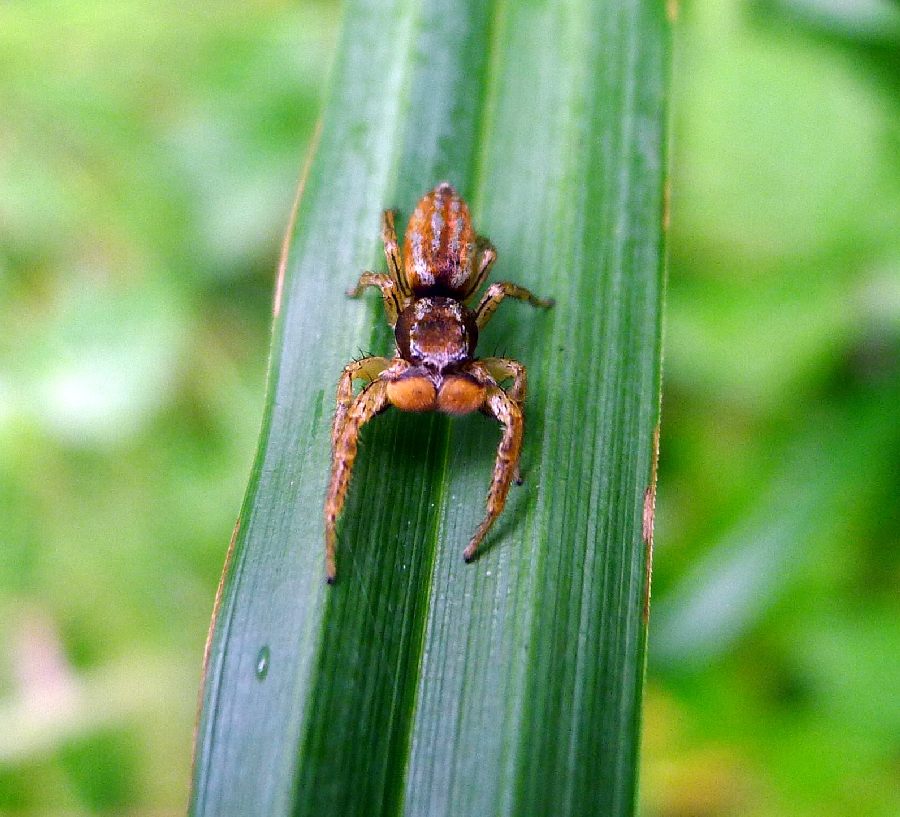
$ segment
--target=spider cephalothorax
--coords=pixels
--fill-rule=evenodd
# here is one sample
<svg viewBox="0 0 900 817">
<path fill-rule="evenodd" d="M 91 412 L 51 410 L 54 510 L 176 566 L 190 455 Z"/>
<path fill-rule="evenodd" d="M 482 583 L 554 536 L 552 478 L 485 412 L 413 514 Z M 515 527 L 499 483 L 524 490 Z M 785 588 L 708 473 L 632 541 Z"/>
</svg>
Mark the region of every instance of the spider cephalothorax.
<svg viewBox="0 0 900 817">
<path fill-rule="evenodd" d="M 420 200 L 407 226 L 401 263 L 392 210 L 384 212 L 383 239 L 389 273 L 364 272 L 350 295 L 355 297 L 368 285 L 380 288 L 388 321 L 395 333 L 396 354 L 395 358 L 367 357 L 346 365 L 339 382 L 332 434 L 332 471 L 325 507 L 326 576 L 331 583 L 336 575 L 335 551 L 336 523 L 345 499 L 357 450 L 360 427 L 390 405 L 404 411 L 438 411 L 457 416 L 478 410 L 497 419 L 504 426 L 487 501 L 487 513 L 463 553 L 470 562 L 488 529 L 503 509 L 510 484 L 517 472 L 523 433 L 522 407 L 526 390 L 525 366 L 509 358 L 474 358 L 479 333 L 505 296 L 514 297 L 540 307 L 552 307 L 552 300 L 541 300 L 523 287 L 503 282 L 491 285 L 474 309 L 469 308 L 497 255 L 489 241 L 473 232 L 468 207 L 449 183 L 442 183 Z M 355 379 L 366 381 L 362 390 L 354 397 L 352 384 Z M 510 379 L 513 383 L 505 390 L 500 384 Z"/>
</svg>

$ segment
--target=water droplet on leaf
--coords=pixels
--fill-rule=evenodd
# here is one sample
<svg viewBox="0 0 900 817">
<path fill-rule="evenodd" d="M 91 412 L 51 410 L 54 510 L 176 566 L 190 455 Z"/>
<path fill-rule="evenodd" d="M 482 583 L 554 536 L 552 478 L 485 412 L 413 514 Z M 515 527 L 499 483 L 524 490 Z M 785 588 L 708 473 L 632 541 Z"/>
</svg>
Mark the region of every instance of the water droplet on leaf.
<svg viewBox="0 0 900 817">
<path fill-rule="evenodd" d="M 255 671 L 256 677 L 260 680 L 264 680 L 268 672 L 270 660 L 270 651 L 268 646 L 263 646 L 260 650 L 257 656 Z"/>
</svg>

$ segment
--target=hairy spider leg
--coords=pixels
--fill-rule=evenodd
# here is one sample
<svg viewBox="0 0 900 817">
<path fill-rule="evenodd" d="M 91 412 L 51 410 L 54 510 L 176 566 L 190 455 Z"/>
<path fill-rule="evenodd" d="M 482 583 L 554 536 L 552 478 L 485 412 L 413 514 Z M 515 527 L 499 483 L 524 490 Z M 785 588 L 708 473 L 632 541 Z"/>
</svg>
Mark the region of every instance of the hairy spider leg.
<svg viewBox="0 0 900 817">
<path fill-rule="evenodd" d="M 372 381 L 383 371 L 391 365 L 391 361 L 385 358 L 373 356 L 354 361 L 344 367 L 338 383 L 336 409 L 332 429 L 332 452 L 335 450 L 349 409 L 354 397 L 352 384 L 354 380 Z"/>
<path fill-rule="evenodd" d="M 521 450 L 524 425 L 522 410 L 518 403 L 499 387 L 494 386 L 488 390 L 484 405 L 485 411 L 501 423 L 503 431 L 496 458 L 487 500 L 487 513 L 462 555 L 468 563 L 473 560 L 479 545 L 495 520 L 503 510 L 510 485 L 517 466 Z"/>
<path fill-rule="evenodd" d="M 513 379 L 513 384 L 506 391 L 513 400 L 522 405 L 525 401 L 527 386 L 527 374 L 525 366 L 516 360 L 505 358 L 490 357 L 479 360 L 490 376 L 499 384 L 506 380 Z"/>
<path fill-rule="evenodd" d="M 407 296 L 411 295 L 412 290 L 406 277 L 401 257 L 395 226 L 395 211 L 387 210 L 383 212 L 382 233 L 382 238 L 385 256 L 389 273 L 399 287 L 401 292 Z"/>
<path fill-rule="evenodd" d="M 511 297 L 519 300 L 526 301 L 533 306 L 543 308 L 551 308 L 554 304 L 554 299 L 542 299 L 537 297 L 527 289 L 518 285 L 507 282 L 498 282 L 491 285 L 485 293 L 475 310 L 477 327 L 480 331 L 487 323 L 503 299 L 507 297 Z"/>
<path fill-rule="evenodd" d="M 408 299 L 402 293 L 399 286 L 393 278 L 388 274 L 365 271 L 361 276 L 355 287 L 348 290 L 346 294 L 350 297 L 357 297 L 367 287 L 373 286 L 379 288 L 382 296 L 387 321 L 391 328 L 395 326 L 398 316 L 407 305 Z"/>
<path fill-rule="evenodd" d="M 325 545 L 326 579 L 329 583 L 333 583 L 336 576 L 336 560 L 335 556 L 336 534 L 336 523 L 344 504 L 358 447 L 358 438 L 361 427 L 389 405 L 387 394 L 387 382 L 380 380 L 376 380 L 366 386 L 353 401 L 347 413 L 333 452 L 331 476 L 325 504 Z"/>
<path fill-rule="evenodd" d="M 505 380 L 512 379 L 513 383 L 505 390 L 508 395 L 522 407 L 525 400 L 527 388 L 527 374 L 525 366 L 516 360 L 505 358 L 483 358 L 480 362 L 491 377 L 499 384 Z M 517 461 L 512 480 L 519 486 L 523 483 L 519 464 Z"/>
<path fill-rule="evenodd" d="M 463 296 L 463 300 L 467 303 L 473 299 L 486 279 L 492 266 L 497 256 L 495 248 L 487 238 L 479 236 L 477 240 L 476 253 L 477 272 L 472 278 L 470 283 L 466 291 Z"/>
</svg>

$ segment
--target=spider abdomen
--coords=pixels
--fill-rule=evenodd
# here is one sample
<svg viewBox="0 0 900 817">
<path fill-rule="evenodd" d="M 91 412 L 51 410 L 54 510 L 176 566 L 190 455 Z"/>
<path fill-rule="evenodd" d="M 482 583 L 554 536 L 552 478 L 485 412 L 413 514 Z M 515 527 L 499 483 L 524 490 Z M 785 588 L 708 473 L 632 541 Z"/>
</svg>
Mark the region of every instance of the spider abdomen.
<svg viewBox="0 0 900 817">
<path fill-rule="evenodd" d="M 463 295 L 470 291 L 477 249 L 476 238 L 468 207 L 451 185 L 443 182 L 423 197 L 410 218 L 404 241 L 405 274 L 413 292 L 418 295 L 434 294 Z"/>
</svg>

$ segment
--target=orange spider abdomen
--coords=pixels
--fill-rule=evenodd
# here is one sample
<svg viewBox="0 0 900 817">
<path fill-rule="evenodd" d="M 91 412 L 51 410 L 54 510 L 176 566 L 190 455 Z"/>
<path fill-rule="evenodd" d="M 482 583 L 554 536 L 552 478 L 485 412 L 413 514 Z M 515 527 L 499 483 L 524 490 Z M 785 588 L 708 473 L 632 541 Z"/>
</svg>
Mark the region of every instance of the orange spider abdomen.
<svg viewBox="0 0 900 817">
<path fill-rule="evenodd" d="M 415 295 L 438 294 L 456 296 L 466 293 L 473 275 L 477 236 L 472 226 L 468 207 L 449 183 L 442 183 L 421 198 L 411 217 L 405 234 L 403 253 L 406 278 Z"/>
</svg>

